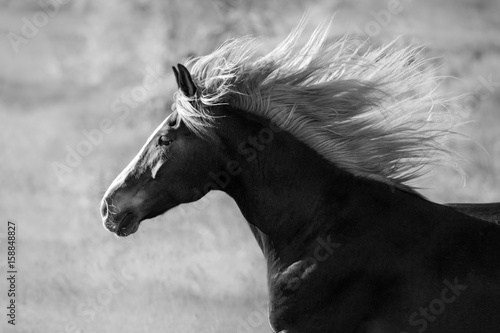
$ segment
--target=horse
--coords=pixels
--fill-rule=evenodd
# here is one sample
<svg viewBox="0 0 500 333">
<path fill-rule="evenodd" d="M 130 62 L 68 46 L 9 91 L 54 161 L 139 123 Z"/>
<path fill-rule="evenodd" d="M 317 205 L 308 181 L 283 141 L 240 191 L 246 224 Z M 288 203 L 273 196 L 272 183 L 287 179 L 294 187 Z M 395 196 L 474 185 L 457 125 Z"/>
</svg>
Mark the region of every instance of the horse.
<svg viewBox="0 0 500 333">
<path fill-rule="evenodd" d="M 429 68 L 420 48 L 413 46 L 399 47 L 395 41 L 379 48 L 367 48 L 365 42 L 347 35 L 333 42 L 327 38 L 328 25 L 319 25 L 304 46 L 300 41 L 305 25 L 301 24 L 270 53 L 259 56 L 253 39 L 245 37 L 228 41 L 212 53 L 172 67 L 178 86 L 170 114 L 156 129 L 136 156 L 111 184 L 104 195 L 100 207 L 104 228 L 121 237 L 135 233 L 142 221 L 162 214 L 182 203 L 194 202 L 213 190 L 225 191 L 237 203 L 266 259 L 269 298 L 268 315 L 273 332 L 291 333 L 342 332 L 368 333 L 393 332 L 500 332 L 500 225 L 500 204 L 440 204 L 427 200 L 411 185 L 432 166 L 455 157 L 442 140 L 451 132 L 448 109 L 436 86 L 437 78 Z"/>
</svg>

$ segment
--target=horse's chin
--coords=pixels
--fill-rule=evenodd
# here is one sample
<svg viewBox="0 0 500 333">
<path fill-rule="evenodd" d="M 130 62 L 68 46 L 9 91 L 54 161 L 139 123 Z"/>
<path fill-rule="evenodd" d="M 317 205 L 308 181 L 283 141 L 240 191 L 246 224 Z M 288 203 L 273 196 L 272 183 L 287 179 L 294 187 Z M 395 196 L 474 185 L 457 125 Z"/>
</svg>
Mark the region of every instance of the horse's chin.
<svg viewBox="0 0 500 333">
<path fill-rule="evenodd" d="M 130 222 L 124 223 L 120 223 L 119 227 L 116 229 L 115 234 L 120 237 L 126 237 L 136 232 L 139 228 L 141 221 L 142 220 L 136 219 Z"/>
<path fill-rule="evenodd" d="M 125 237 L 129 236 L 137 231 L 142 221 L 146 220 L 151 219 L 164 213 L 164 211 L 159 212 L 154 212 L 147 215 L 141 218 L 140 218 L 135 215 L 131 213 L 127 214 L 118 225 L 118 227 L 113 231 L 117 236 L 121 237 Z"/>
<path fill-rule="evenodd" d="M 126 237 L 134 233 L 138 230 L 140 224 L 143 219 L 139 218 L 135 214 L 131 213 L 126 213 L 118 222 L 114 223 L 110 221 L 105 221 L 104 225 L 107 230 L 115 234 L 120 237 Z"/>
<path fill-rule="evenodd" d="M 137 231 L 142 221 L 150 219 L 163 214 L 170 209 L 170 207 L 166 208 L 162 207 L 154 210 L 150 210 L 147 214 L 138 210 L 133 210 L 129 209 L 125 210 L 120 213 L 105 219 L 104 224 L 105 229 L 115 234 L 119 237 L 125 237 L 129 236 Z"/>
</svg>

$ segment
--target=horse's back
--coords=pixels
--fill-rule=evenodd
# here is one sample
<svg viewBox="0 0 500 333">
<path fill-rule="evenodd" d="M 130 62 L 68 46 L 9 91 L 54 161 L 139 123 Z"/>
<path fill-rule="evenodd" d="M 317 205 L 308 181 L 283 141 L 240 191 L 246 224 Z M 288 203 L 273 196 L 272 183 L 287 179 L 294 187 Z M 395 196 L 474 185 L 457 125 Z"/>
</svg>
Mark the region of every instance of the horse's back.
<svg viewBox="0 0 500 333">
<path fill-rule="evenodd" d="M 486 203 L 482 204 L 464 203 L 452 203 L 446 205 L 451 207 L 460 212 L 467 215 L 487 221 L 495 223 L 500 225 L 500 203 Z"/>
</svg>

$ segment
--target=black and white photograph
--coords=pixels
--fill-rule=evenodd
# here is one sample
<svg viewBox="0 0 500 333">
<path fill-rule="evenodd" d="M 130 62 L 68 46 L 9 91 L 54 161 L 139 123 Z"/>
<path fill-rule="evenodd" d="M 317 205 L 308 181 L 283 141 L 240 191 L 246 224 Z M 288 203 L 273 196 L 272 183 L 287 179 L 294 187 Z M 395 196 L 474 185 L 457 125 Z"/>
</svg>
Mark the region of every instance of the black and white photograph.
<svg viewBox="0 0 500 333">
<path fill-rule="evenodd" d="M 0 0 L 0 303 L 1 333 L 500 333 L 500 0 L 106 0 Z"/>
</svg>

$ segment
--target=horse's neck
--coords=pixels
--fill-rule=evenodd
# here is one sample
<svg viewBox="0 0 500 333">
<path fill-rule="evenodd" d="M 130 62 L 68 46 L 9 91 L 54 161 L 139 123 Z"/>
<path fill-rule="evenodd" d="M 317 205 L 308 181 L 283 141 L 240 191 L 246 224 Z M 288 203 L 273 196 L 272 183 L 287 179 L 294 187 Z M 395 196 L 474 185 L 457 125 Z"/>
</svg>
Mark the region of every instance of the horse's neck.
<svg viewBox="0 0 500 333">
<path fill-rule="evenodd" d="M 356 177 L 334 166 L 310 148 L 285 132 L 275 132 L 272 141 L 257 148 L 248 142 L 258 136 L 259 126 L 253 123 L 251 131 L 245 121 L 237 118 L 225 126 L 233 132 L 224 133 L 229 159 L 241 168 L 241 172 L 231 180 L 225 191 L 234 198 L 244 216 L 251 225 L 252 230 L 270 265 L 285 267 L 310 254 L 318 243 L 332 241 L 337 237 L 358 238 L 380 228 L 396 229 L 418 234 L 419 230 L 424 230 L 426 222 L 416 221 L 415 217 L 407 216 L 407 211 L 413 209 L 428 209 L 427 202 L 416 195 L 381 182 Z M 254 154 L 249 155 L 242 153 L 241 147 L 253 150 Z"/>
<path fill-rule="evenodd" d="M 270 144 L 260 151 L 256 159 L 249 162 L 245 156 L 235 151 L 230 158 L 237 161 L 242 170 L 241 174 L 225 189 L 235 200 L 246 219 L 252 225 L 252 229 L 258 242 L 269 262 L 279 261 L 286 265 L 306 254 L 318 240 L 344 228 L 360 230 L 367 227 L 361 225 L 364 220 L 346 221 L 338 218 L 344 211 L 351 210 L 347 215 L 354 216 L 361 207 L 356 207 L 364 198 L 363 181 L 333 166 L 311 149 L 285 133 L 277 133 Z M 235 141 L 239 143 L 253 135 L 245 134 Z"/>
</svg>

